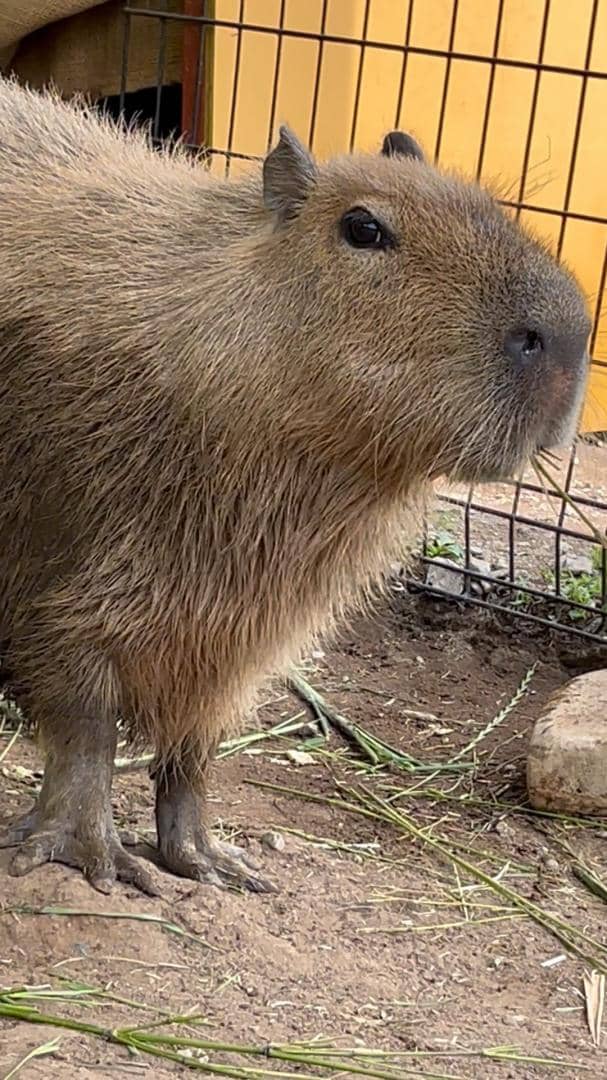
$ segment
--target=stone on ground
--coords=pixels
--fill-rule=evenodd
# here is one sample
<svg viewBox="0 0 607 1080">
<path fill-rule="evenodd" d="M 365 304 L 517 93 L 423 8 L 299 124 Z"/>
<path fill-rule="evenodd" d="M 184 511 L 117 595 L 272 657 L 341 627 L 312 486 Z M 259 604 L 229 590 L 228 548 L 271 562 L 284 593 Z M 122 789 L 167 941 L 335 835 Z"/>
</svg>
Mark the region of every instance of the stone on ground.
<svg viewBox="0 0 607 1080">
<path fill-rule="evenodd" d="M 527 784 L 530 803 L 535 809 L 574 814 L 596 814 L 607 813 L 607 669 L 577 676 L 555 693 L 537 722 L 530 742 L 527 765 Z"/>
</svg>

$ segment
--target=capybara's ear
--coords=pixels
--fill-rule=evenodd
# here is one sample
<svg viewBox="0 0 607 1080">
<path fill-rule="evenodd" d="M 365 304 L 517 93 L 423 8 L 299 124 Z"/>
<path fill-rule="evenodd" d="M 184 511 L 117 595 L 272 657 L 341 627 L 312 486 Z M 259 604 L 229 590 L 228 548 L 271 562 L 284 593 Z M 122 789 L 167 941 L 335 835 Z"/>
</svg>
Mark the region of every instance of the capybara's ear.
<svg viewBox="0 0 607 1080">
<path fill-rule="evenodd" d="M 385 156 L 402 156 L 422 161 L 425 160 L 423 151 L 419 145 L 409 134 L 399 131 L 393 131 L 385 136 L 382 146 L 382 154 Z"/>
<path fill-rule="evenodd" d="M 281 126 L 277 145 L 268 153 L 263 165 L 263 196 L 266 207 L 274 212 L 281 221 L 295 216 L 305 201 L 316 177 L 316 166 L 311 155 L 287 126 Z"/>
</svg>

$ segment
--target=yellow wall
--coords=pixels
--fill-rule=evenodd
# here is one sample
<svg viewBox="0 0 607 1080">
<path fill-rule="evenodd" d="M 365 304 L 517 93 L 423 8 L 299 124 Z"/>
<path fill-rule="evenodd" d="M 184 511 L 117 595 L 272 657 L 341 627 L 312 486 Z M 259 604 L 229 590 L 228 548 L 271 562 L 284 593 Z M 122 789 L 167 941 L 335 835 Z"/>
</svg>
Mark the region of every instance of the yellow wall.
<svg viewBox="0 0 607 1080">
<path fill-rule="evenodd" d="M 375 149 L 386 131 L 398 125 L 414 133 L 430 154 L 435 150 L 447 60 L 409 52 L 401 110 L 397 117 L 403 53 L 369 46 L 363 51 L 355 44 L 323 44 L 312 148 L 320 157 L 347 149 L 353 134 L 355 147 Z M 519 192 L 535 78 L 533 69 L 496 66 L 482 174 L 512 197 L 532 206 L 560 210 L 564 204 L 582 85 L 578 75 L 543 72 L 540 79 L 528 175 Z M 277 35 L 243 31 L 234 111 L 233 102 L 238 37 L 235 29 L 217 28 L 214 33 L 212 141 L 221 150 L 230 146 L 230 120 L 233 110 L 232 150 L 244 154 L 262 155 L 268 145 L 278 43 Z M 604 218 L 605 224 L 568 220 L 564 234 L 563 257 L 576 271 L 595 311 L 600 304 L 598 292 L 607 243 L 607 79 L 588 80 L 569 210 Z M 491 65 L 467 60 L 452 60 L 439 161 L 475 175 L 478 165 Z M 307 141 L 310 134 L 319 56 L 319 42 L 286 37 L 282 39 L 274 128 L 285 120 Z M 584 68 L 593 0 L 552 0 L 543 62 L 554 66 Z M 498 56 L 534 62 L 538 56 L 544 0 L 506 0 Z M 494 45 L 498 0 L 459 0 L 453 47 L 455 52 L 491 56 Z M 454 0 L 415 0 L 410 40 L 413 47 L 444 49 L 448 48 Z M 366 41 L 404 43 L 410 0 L 369 0 Z M 353 39 L 363 35 L 366 0 L 328 0 L 325 33 Z M 607 369 L 594 366 L 583 422 L 584 430 L 607 430 Z M 320 32 L 323 0 L 286 0 L 284 25 L 287 29 Z M 267 26 L 279 26 L 281 0 L 244 0 L 244 22 Z M 607 0 L 600 0 L 590 63 L 591 70 L 607 72 Z M 535 209 L 523 212 L 523 219 L 536 231 L 557 243 L 562 218 Z M 215 18 L 238 21 L 242 0 L 215 0 Z M 607 304 L 605 300 L 593 358 L 607 362 Z M 361 80 L 358 111 L 354 118 L 357 82 Z M 234 170 L 247 164 L 234 161 Z M 224 168 L 219 157 L 213 167 Z"/>
</svg>

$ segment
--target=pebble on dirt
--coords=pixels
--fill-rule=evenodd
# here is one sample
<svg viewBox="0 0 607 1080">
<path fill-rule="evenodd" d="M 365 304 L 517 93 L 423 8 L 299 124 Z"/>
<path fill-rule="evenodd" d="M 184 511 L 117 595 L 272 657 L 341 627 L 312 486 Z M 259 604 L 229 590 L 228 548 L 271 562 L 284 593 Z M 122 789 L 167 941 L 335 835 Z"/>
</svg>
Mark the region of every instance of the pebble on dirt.
<svg viewBox="0 0 607 1080">
<path fill-rule="evenodd" d="M 592 559 L 588 555 L 582 554 L 568 554 L 564 556 L 562 563 L 562 568 L 575 576 L 588 575 L 592 574 L 594 569 Z"/>
<path fill-rule="evenodd" d="M 451 559 L 442 556 L 440 561 L 432 562 L 428 567 L 426 583 L 430 589 L 435 589 L 441 592 L 458 595 L 463 592 L 465 580 L 461 568 L 458 563 Z"/>
<path fill-rule="evenodd" d="M 282 833 L 272 830 L 264 833 L 261 837 L 261 845 L 267 850 L 281 852 L 285 849 L 285 839 Z"/>
<path fill-rule="evenodd" d="M 462 595 L 466 590 L 465 566 L 448 557 L 441 556 L 429 563 L 426 576 L 426 584 L 429 588 L 454 595 Z M 468 589 L 471 595 L 485 597 L 494 591 L 495 583 L 492 579 L 505 579 L 508 575 L 508 568 L 498 560 L 490 562 L 482 558 L 476 557 L 469 562 L 469 568 L 472 572 L 482 576 L 470 578 L 468 585 Z M 478 549 L 473 549 L 473 556 Z"/>
<path fill-rule="evenodd" d="M 527 784 L 530 803 L 535 809 L 574 814 L 599 814 L 607 812 L 607 670 L 599 670 L 576 677 L 555 693 L 537 722 L 530 743 L 527 764 Z"/>
</svg>

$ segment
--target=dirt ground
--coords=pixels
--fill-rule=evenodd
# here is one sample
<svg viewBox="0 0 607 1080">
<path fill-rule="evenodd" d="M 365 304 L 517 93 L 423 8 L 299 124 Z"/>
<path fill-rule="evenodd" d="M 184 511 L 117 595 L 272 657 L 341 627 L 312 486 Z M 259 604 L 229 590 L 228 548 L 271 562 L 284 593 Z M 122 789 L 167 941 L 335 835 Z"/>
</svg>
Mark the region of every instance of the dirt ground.
<svg viewBox="0 0 607 1080">
<path fill-rule="evenodd" d="M 0 987 L 52 987 L 63 996 L 34 1002 L 42 1011 L 80 1019 L 107 1029 L 156 1023 L 162 1014 L 203 1016 L 205 1024 L 188 1032 L 199 1037 L 264 1046 L 325 1037 L 344 1047 L 366 1046 L 405 1054 L 391 1063 L 402 1075 L 492 1080 L 560 1075 L 570 1080 L 607 1076 L 607 1054 L 593 1045 L 585 1014 L 582 978 L 591 964 L 575 957 L 550 933 L 529 917 L 516 917 L 495 893 L 389 824 L 359 817 L 337 806 L 252 786 L 251 781 L 294 787 L 312 796 L 336 796 L 338 781 L 380 792 L 423 785 L 396 803 L 431 837 L 442 837 L 465 858 L 548 911 L 569 920 L 597 943 L 585 950 L 599 956 L 607 944 L 605 904 L 572 874 L 574 853 L 604 879 L 607 848 L 603 828 L 548 821 L 523 812 L 525 750 L 531 727 L 551 692 L 573 674 L 606 661 L 583 646 L 473 610 L 398 593 L 371 619 L 362 620 L 331 650 L 314 657 L 306 678 L 350 720 L 424 762 L 446 762 L 471 741 L 510 699 L 533 662 L 540 664 L 522 701 L 492 735 L 477 746 L 477 767 L 458 780 L 444 773 L 435 778 L 395 770 L 363 771 L 355 752 L 334 732 L 325 748 L 302 735 L 265 741 L 216 765 L 212 808 L 220 830 L 234 834 L 255 855 L 281 891 L 269 896 L 231 894 L 177 880 L 155 869 L 164 898 L 148 900 L 118 885 L 110 898 L 94 893 L 76 872 L 60 866 L 46 867 L 20 880 L 5 875 L 8 852 L 0 853 Z M 135 1055 L 101 1040 L 19 1021 L 0 1021 L 0 1076 L 5 1077 L 30 1051 L 58 1035 L 56 1053 L 26 1062 L 18 1076 L 67 1080 L 105 1076 L 162 1078 L 190 1074 L 186 1066 Z M 40 762 L 30 741 L 19 737 L 0 766 L 0 819 L 27 807 Z M 151 826 L 152 800 L 145 770 L 117 777 L 114 806 L 120 823 L 146 832 Z M 302 713 L 302 702 L 278 689 L 258 716 L 262 728 Z M 66 979 L 104 990 L 108 996 L 69 1001 Z M 285 848 L 275 851 L 260 841 L 269 830 L 281 832 Z M 191 936 L 177 936 L 161 922 L 135 920 L 141 913 L 174 923 Z M 64 915 L 15 913 L 48 906 L 73 912 Z M 288 753 L 303 744 L 310 761 L 297 765 Z M 496 1059 L 496 1048 L 515 1048 Z M 278 1061 L 263 1066 L 285 1070 Z"/>
</svg>

